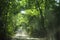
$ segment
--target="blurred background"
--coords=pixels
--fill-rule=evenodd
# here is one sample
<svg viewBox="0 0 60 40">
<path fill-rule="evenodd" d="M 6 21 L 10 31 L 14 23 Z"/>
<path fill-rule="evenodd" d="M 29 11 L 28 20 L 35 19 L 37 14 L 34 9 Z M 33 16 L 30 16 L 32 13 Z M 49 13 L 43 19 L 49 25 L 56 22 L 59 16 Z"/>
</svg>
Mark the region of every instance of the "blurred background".
<svg viewBox="0 0 60 40">
<path fill-rule="evenodd" d="M 60 0 L 0 0 L 0 40 L 60 40 Z"/>
</svg>

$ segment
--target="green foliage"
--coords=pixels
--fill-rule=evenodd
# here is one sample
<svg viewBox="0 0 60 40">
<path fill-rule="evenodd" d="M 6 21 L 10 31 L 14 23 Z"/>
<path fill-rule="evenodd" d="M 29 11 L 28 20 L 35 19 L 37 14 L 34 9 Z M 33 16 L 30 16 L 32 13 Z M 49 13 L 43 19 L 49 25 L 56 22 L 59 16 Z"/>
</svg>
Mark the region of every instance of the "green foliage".
<svg viewBox="0 0 60 40">
<path fill-rule="evenodd" d="M 56 2 L 55 0 L 3 0 L 4 1 L 0 0 L 0 13 L 2 14 L 0 15 L 0 21 L 3 23 L 0 23 L 1 24 L 1 28 L 0 29 L 2 32 L 1 33 L 0 35 L 2 34 L 3 36 L 4 32 L 2 31 L 2 27 L 6 32 L 5 32 L 5 35 L 7 35 L 6 39 L 9 36 L 11 37 L 12 35 L 14 35 L 15 31 L 20 27 L 22 27 L 27 30 L 26 30 L 30 36 L 33 36 L 33 37 L 45 37 L 47 35 L 49 29 L 49 31 L 53 30 L 55 27 L 60 26 L 59 24 L 60 24 L 60 21 L 59 20 L 60 20 L 59 16 L 60 17 L 60 14 L 59 14 L 60 13 L 59 10 L 60 10 L 60 6 L 59 3 Z M 24 11 L 24 12 L 21 12 L 21 11 Z M 55 22 L 55 19 L 56 19 L 56 22 Z M 3 33 L 3 34 L 2 33 Z M 38 34 L 38 35 L 37 35 Z"/>
</svg>

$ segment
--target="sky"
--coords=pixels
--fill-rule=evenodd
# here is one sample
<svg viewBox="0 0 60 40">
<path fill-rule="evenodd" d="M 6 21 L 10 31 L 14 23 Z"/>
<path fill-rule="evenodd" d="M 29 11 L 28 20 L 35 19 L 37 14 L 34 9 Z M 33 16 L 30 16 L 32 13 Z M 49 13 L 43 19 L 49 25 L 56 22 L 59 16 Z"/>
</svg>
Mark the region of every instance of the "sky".
<svg viewBox="0 0 60 40">
<path fill-rule="evenodd" d="M 55 0 L 58 2 L 59 4 L 59 0 Z"/>
</svg>

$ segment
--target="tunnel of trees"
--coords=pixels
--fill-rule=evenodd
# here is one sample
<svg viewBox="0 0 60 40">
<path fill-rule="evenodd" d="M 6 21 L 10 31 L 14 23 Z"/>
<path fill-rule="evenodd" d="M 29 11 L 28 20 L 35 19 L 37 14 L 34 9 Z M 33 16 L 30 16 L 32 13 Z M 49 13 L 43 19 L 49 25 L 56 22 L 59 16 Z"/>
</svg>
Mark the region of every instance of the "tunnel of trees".
<svg viewBox="0 0 60 40">
<path fill-rule="evenodd" d="M 51 37 L 51 40 L 60 40 L 60 30 L 59 32 L 60 28 L 60 0 L 0 0 L 0 40 L 11 40 L 13 35 L 15 34 L 17 29 L 20 27 L 21 27 L 26 30 L 29 35 L 30 36 L 36 38 L 42 38 L 46 37 L 47 39 L 45 40 L 50 40 Z"/>
</svg>

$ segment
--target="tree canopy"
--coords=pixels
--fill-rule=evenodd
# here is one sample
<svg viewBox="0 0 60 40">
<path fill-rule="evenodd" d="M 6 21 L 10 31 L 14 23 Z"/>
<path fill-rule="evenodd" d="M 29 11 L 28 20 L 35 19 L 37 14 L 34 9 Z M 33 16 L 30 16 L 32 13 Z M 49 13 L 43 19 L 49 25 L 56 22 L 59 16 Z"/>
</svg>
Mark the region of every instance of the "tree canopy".
<svg viewBox="0 0 60 40">
<path fill-rule="evenodd" d="M 16 32 L 19 27 L 21 27 L 26 30 L 29 35 L 36 38 L 36 37 L 41 38 L 39 37 L 43 38 L 41 37 L 46 37 L 51 33 L 55 33 L 55 31 L 58 31 L 60 27 L 60 1 L 58 0 L 0 0 L 0 40 L 6 40 L 10 39 L 11 40 L 12 37 Z"/>
</svg>

